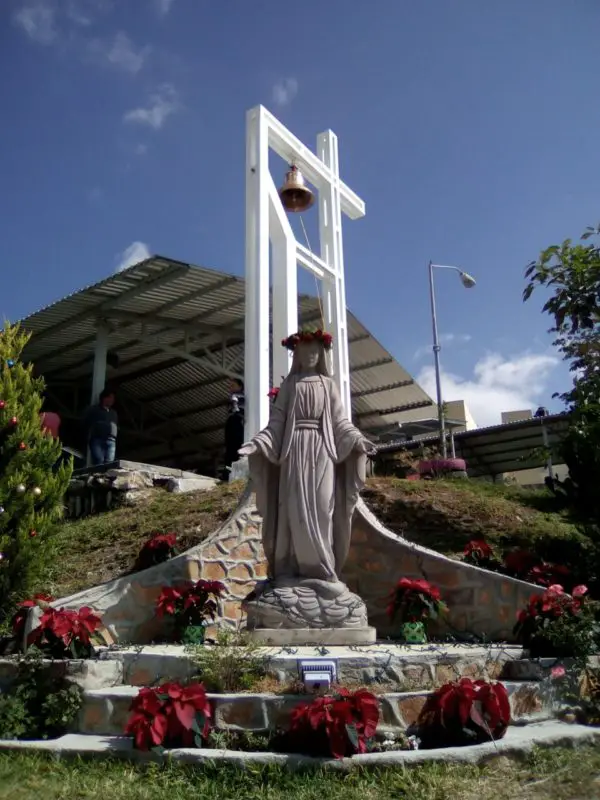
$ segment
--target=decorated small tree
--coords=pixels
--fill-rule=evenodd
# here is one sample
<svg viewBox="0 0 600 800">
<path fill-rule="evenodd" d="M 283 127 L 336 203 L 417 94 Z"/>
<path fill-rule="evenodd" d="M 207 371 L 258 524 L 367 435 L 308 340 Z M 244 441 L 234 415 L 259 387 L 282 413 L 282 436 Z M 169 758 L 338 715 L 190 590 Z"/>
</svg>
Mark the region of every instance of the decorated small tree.
<svg viewBox="0 0 600 800">
<path fill-rule="evenodd" d="M 40 415 L 44 381 L 32 375 L 32 366 L 21 362 L 20 357 L 29 337 L 17 327 L 6 324 L 0 331 L 0 626 L 13 613 L 18 603 L 37 587 L 36 583 L 51 556 L 51 537 L 56 523 L 62 514 L 63 500 L 73 468 L 69 464 L 57 466 L 61 452 L 60 442 L 42 430 Z"/>
</svg>

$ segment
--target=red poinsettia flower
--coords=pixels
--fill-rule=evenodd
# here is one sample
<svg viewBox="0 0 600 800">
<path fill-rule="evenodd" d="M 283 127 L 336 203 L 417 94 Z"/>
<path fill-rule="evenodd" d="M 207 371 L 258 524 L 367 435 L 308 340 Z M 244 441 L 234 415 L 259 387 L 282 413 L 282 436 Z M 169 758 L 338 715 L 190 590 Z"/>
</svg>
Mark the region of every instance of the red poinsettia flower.
<svg viewBox="0 0 600 800">
<path fill-rule="evenodd" d="M 157 687 L 144 687 L 132 702 L 130 709 L 132 713 L 125 727 L 125 733 L 134 737 L 135 748 L 145 750 L 165 745 L 172 747 L 183 746 L 193 746 L 198 736 L 204 740 L 209 733 L 212 713 L 203 683 L 195 683 L 183 686 L 176 682 L 169 682 Z"/>
<path fill-rule="evenodd" d="M 175 533 L 168 533 L 166 534 L 157 534 L 152 537 L 145 543 L 144 547 L 152 550 L 161 549 L 171 549 L 175 547 L 177 538 Z"/>
<path fill-rule="evenodd" d="M 21 602 L 18 609 L 12 618 L 11 623 L 14 636 L 19 638 L 23 636 L 29 609 L 35 606 L 42 606 L 53 601 L 54 597 L 41 593 L 37 593 L 32 598 Z"/>
<path fill-rule="evenodd" d="M 434 586 L 424 579 L 413 579 L 405 577 L 400 579 L 390 596 L 390 603 L 387 609 L 388 616 L 393 620 L 396 616 L 400 616 L 403 621 L 417 621 L 437 617 L 446 612 L 447 608 L 441 597 L 441 593 L 438 587 Z"/>
<path fill-rule="evenodd" d="M 184 594 L 180 589 L 169 586 L 162 589 L 156 604 L 157 616 L 169 615 L 173 615 L 176 613 L 177 603 L 183 600 Z"/>
<path fill-rule="evenodd" d="M 379 704 L 377 698 L 365 689 L 353 693 L 341 688 L 335 696 L 316 697 L 311 703 L 302 703 L 292 710 L 290 721 L 290 733 L 297 745 L 305 752 L 319 754 L 314 751 L 323 741 L 327 742 L 328 752 L 321 752 L 320 755 L 331 755 L 338 759 L 353 753 L 363 753 L 367 751 L 368 741 L 374 736 L 379 719 Z M 315 736 L 316 733 L 324 734 L 324 739 L 320 736 Z"/>
<path fill-rule="evenodd" d="M 466 559 L 478 562 L 491 560 L 493 557 L 493 551 L 491 547 L 484 539 L 480 538 L 481 539 L 474 539 L 468 542 L 464 549 L 464 555 Z"/>
</svg>

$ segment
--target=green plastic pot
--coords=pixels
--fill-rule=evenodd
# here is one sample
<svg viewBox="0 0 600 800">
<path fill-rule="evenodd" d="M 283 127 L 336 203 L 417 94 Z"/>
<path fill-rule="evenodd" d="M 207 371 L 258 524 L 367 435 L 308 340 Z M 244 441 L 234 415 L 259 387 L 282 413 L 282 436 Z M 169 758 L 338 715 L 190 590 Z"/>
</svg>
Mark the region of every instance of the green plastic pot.
<svg viewBox="0 0 600 800">
<path fill-rule="evenodd" d="M 403 641 L 408 644 L 422 644 L 428 642 L 426 629 L 424 623 L 416 621 L 418 622 L 406 622 L 402 624 L 400 630 Z"/>
<path fill-rule="evenodd" d="M 181 636 L 182 644 L 195 645 L 203 644 L 205 640 L 205 625 L 190 625 L 183 629 Z"/>
</svg>

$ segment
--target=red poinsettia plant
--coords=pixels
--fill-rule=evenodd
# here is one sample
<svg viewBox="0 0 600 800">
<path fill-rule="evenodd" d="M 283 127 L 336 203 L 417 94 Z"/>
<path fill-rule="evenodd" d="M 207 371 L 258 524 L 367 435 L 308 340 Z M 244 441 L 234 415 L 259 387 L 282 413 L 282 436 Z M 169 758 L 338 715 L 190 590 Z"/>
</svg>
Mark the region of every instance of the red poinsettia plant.
<svg viewBox="0 0 600 800">
<path fill-rule="evenodd" d="M 38 627 L 29 634 L 27 641 L 27 646 L 34 646 L 52 658 L 60 659 L 69 658 L 78 659 L 91 658 L 94 651 L 93 642 L 94 636 L 101 624 L 101 618 L 88 607 L 83 607 L 76 611 L 62 608 L 58 609 L 48 607 L 41 616 Z"/>
<path fill-rule="evenodd" d="M 495 558 L 493 548 L 482 538 L 470 540 L 465 546 L 463 556 L 464 562 L 488 569 L 493 569 L 499 566 Z"/>
<path fill-rule="evenodd" d="M 423 749 L 474 744 L 503 738 L 510 720 L 510 707 L 506 688 L 500 683 L 463 678 L 455 682 L 446 683 L 429 696 L 422 710 L 415 727 Z"/>
<path fill-rule="evenodd" d="M 184 630 L 191 626 L 204 626 L 208 619 L 214 620 L 217 610 L 217 599 L 221 597 L 226 587 L 219 581 L 201 580 L 184 585 L 163 588 L 157 602 L 156 608 L 158 616 L 169 616 L 174 618 L 176 635 L 180 637 Z"/>
<path fill-rule="evenodd" d="M 37 593 L 31 598 L 21 602 L 17 610 L 11 620 L 12 631 L 15 639 L 21 641 L 24 635 L 27 618 L 31 608 L 37 606 L 42 609 L 46 609 L 49 603 L 53 601 L 54 597 L 41 593 Z"/>
<path fill-rule="evenodd" d="M 177 537 L 175 533 L 168 533 L 164 534 L 155 534 L 146 541 L 140 550 L 136 559 L 134 571 L 140 571 L 164 562 L 177 555 L 176 545 L 177 541 Z"/>
<path fill-rule="evenodd" d="M 340 758 L 368 751 L 379 721 L 379 704 L 377 698 L 365 689 L 352 692 L 341 687 L 336 694 L 316 697 L 312 702 L 300 704 L 292 711 L 289 729 L 276 744 L 278 749 L 318 756 L 329 756 Z"/>
<path fill-rule="evenodd" d="M 517 549 L 504 554 L 504 563 L 502 571 L 514 577 L 542 586 L 548 587 L 555 584 L 568 582 L 572 572 L 567 566 L 550 563 L 542 560 L 535 554 L 525 549 Z"/>
<path fill-rule="evenodd" d="M 169 682 L 157 687 L 143 687 L 130 705 L 131 714 L 125 727 L 125 734 L 133 737 L 136 749 L 147 751 L 155 748 L 202 747 L 210 730 L 212 711 L 203 683 L 193 683 L 183 686 L 177 682 Z"/>
<path fill-rule="evenodd" d="M 585 629 L 588 618 L 586 603 L 587 587 L 583 584 L 573 588 L 571 595 L 566 594 L 561 584 L 553 584 L 541 594 L 531 595 L 528 605 L 518 613 L 514 633 L 518 641 L 530 650 L 532 656 L 573 655 L 572 651 L 576 642 L 578 628 Z M 589 632 L 593 635 L 592 625 Z"/>
<path fill-rule="evenodd" d="M 438 587 L 434 586 L 424 579 L 412 579 L 404 577 L 400 579 L 390 595 L 387 611 L 388 616 L 392 622 L 399 618 L 401 622 L 424 622 L 428 620 L 434 620 L 445 614 L 449 608 L 441 598 L 441 593 Z"/>
<path fill-rule="evenodd" d="M 282 346 L 293 352 L 300 343 L 310 343 L 317 342 L 321 344 L 325 350 L 330 350 L 333 343 L 333 336 L 329 333 L 319 329 L 314 330 L 302 329 L 282 340 Z"/>
</svg>

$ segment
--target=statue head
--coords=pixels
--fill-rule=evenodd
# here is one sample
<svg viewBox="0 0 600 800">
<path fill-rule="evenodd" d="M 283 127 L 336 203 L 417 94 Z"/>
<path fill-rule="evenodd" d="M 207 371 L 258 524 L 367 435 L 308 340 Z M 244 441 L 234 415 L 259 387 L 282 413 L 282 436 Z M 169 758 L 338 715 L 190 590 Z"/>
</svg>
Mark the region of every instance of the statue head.
<svg viewBox="0 0 600 800">
<path fill-rule="evenodd" d="M 299 364 L 302 371 L 308 372 L 311 371 L 315 371 L 319 362 L 320 352 L 322 348 L 319 342 L 314 341 L 312 342 L 308 342 L 300 343 L 297 348 Z"/>
<path fill-rule="evenodd" d="M 325 350 L 321 342 L 302 342 L 295 348 L 290 373 L 295 374 L 302 373 L 328 375 L 329 371 L 327 365 Z"/>
</svg>

